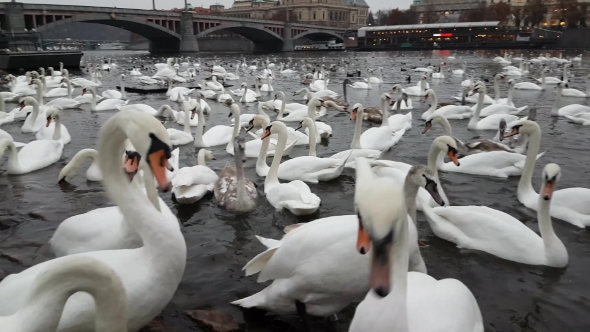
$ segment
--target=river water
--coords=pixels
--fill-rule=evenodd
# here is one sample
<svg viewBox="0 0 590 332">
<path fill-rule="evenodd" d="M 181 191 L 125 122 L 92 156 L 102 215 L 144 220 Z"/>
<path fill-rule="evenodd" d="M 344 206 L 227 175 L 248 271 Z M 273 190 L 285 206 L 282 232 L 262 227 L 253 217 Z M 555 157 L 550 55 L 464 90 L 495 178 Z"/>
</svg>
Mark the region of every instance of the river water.
<svg viewBox="0 0 590 332">
<path fill-rule="evenodd" d="M 319 211 L 311 216 L 297 218 L 287 212 L 276 212 L 263 195 L 263 179 L 255 174 L 255 159 L 249 159 L 246 165 L 246 175 L 259 186 L 258 208 L 250 214 L 237 216 L 218 207 L 210 197 L 192 205 L 178 205 L 171 200 L 170 194 L 160 194 L 181 222 L 188 249 L 186 269 L 175 296 L 160 317 L 167 329 L 158 331 L 199 331 L 195 324 L 186 318 L 182 311 L 197 309 L 220 311 L 231 314 L 245 331 L 303 331 L 303 326 L 298 317 L 254 314 L 232 306 L 229 302 L 259 292 L 265 285 L 257 284 L 254 277 L 243 277 L 242 267 L 265 248 L 255 240 L 255 235 L 280 239 L 285 226 L 318 218 L 353 213 L 354 171 L 347 168 L 337 180 L 309 187 L 323 200 Z M 478 251 L 457 249 L 455 245 L 434 236 L 423 215 L 419 214 L 419 234 L 429 245 L 421 250 L 430 274 L 437 279 L 456 278 L 466 284 L 478 301 L 487 331 L 590 331 L 590 233 L 562 221 L 554 220 L 554 228 L 569 252 L 569 265 L 565 270 L 516 264 Z M 59 170 L 81 149 L 95 146 L 99 128 L 115 111 L 91 112 L 86 104 L 82 110 L 65 110 L 61 118 L 72 136 L 72 142 L 65 147 L 63 158 L 57 163 L 40 171 L 20 176 L 8 176 L 5 171 L 0 174 L 0 269 L 5 273 L 14 273 L 52 257 L 45 245 L 60 222 L 69 217 L 97 208 L 111 205 L 105 197 L 100 183 L 86 181 L 82 170 L 67 186 L 61 187 L 57 184 Z M 537 121 L 543 130 L 541 150 L 548 153 L 537 163 L 533 183 L 537 190 L 542 165 L 553 161 L 561 165 L 563 174 L 558 189 L 574 186 L 590 187 L 588 132 L 590 128 L 570 123 L 565 118 L 553 119 L 549 113 L 555 99 L 555 92 L 550 88 L 545 91 L 515 91 L 514 101 L 517 106 L 528 105 L 538 107 Z M 537 232 L 536 212 L 523 206 L 516 198 L 517 178 L 502 179 L 453 173 L 441 173 L 442 181 L 452 205 L 485 205 L 512 215 Z M 276 54 L 277 62 L 286 61 L 289 56 L 314 64 L 339 64 L 342 58 L 350 62 L 351 69 L 384 67 L 384 82 L 404 82 L 410 67 L 436 64 L 451 54 L 447 51 L 426 51 L 422 52 L 389 52 L 359 53 L 349 52 Z M 385 155 L 385 159 L 424 165 L 431 140 L 443 130 L 435 127 L 429 135 L 421 135 L 423 123 L 419 115 L 429 107 L 415 97 L 413 128 Z M 149 66 L 166 59 L 139 52 L 113 51 L 85 52 L 83 62 L 97 63 L 104 57 L 114 58 L 123 70 L 116 73 L 104 72 L 103 90 L 119 84 L 118 74 L 138 64 Z M 346 115 L 333 112 L 324 119 L 333 127 L 333 137 L 318 146 L 318 156 L 327 156 L 349 148 L 355 125 Z M 462 59 L 479 75 L 489 78 L 502 67 L 492 60 L 500 51 L 456 52 L 456 60 L 448 61 L 451 68 L 460 69 Z M 380 93 L 391 90 L 391 83 L 371 90 L 348 90 L 350 103 L 360 102 L 367 106 L 378 106 Z M 446 79 L 430 83 L 442 102 L 459 92 L 462 78 L 446 73 Z M 314 318 L 312 325 L 317 332 L 329 329 L 346 332 L 354 311 L 354 305 L 341 312 L 336 323 Z M 156 108 L 169 102 L 164 93 L 144 95 L 128 93 L 130 103 L 146 103 Z M 573 68 L 570 86 L 585 91 L 585 75 L 589 72 L 590 62 L 584 61 Z M 207 120 L 208 125 L 228 124 L 228 108 L 210 100 L 212 111 Z M 293 92 L 302 87 L 298 78 L 279 78 L 273 82 L 276 91 L 283 90 L 290 99 Z M 208 164 L 218 172 L 233 158 L 225 153 L 225 145 L 212 148 L 217 158 Z M 464 140 L 479 137 L 477 132 L 466 131 L 467 120 L 451 120 L 455 136 Z M 196 165 L 196 150 L 189 144 L 180 148 L 180 167 Z M 1 126 L 18 141 L 29 142 L 34 135 L 20 133 L 21 122 Z M 340 93 L 343 74 L 332 73 L 330 89 Z M 242 58 L 239 54 L 216 55 L 218 60 L 236 62 Z M 256 113 L 256 103 L 242 105 L 242 113 Z M 307 155 L 307 148 L 297 145 L 290 156 Z M 562 98 L 562 104 L 573 103 L 589 104 L 585 99 Z M 235 89 L 243 80 L 253 84 L 253 76 L 247 74 L 233 83 Z M 213 54 L 200 54 L 202 62 L 214 58 Z M 245 59 L 266 59 L 266 55 L 249 55 Z M 536 65 L 530 74 L 540 78 L 540 69 Z M 492 131 L 481 131 L 481 137 L 493 137 Z M 538 56 L 540 51 L 527 51 L 524 56 Z M 71 71 L 72 76 L 88 75 L 83 71 Z M 180 125 L 169 121 L 166 126 L 182 129 Z M 503 83 L 500 90 L 505 98 L 507 84 Z M 555 65 L 550 76 L 560 76 Z M 418 81 L 419 75 L 412 75 L 412 85 Z M 126 85 L 136 85 L 129 75 Z M 4 170 L 6 162 L 4 157 L 0 168 Z M 16 105 L 8 103 L 8 111 Z M 201 72 L 199 79 L 208 74 Z"/>
</svg>

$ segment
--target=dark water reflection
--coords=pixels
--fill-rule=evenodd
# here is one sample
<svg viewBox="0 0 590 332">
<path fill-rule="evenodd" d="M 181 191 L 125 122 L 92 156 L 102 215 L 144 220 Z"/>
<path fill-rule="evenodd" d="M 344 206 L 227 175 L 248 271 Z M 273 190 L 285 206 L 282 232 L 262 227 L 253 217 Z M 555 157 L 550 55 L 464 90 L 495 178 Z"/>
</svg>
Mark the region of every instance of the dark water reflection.
<svg viewBox="0 0 590 332">
<path fill-rule="evenodd" d="M 255 175 L 255 162 L 252 158 L 246 165 L 246 174 L 260 186 L 259 207 L 251 214 L 238 216 L 221 209 L 210 198 L 191 206 L 172 203 L 169 195 L 162 196 L 181 221 L 188 249 L 185 274 L 176 294 L 162 316 L 170 331 L 197 330 L 182 314 L 182 310 L 197 309 L 217 310 L 229 313 L 248 331 L 302 331 L 302 326 L 297 317 L 245 313 L 228 303 L 263 289 L 252 277 L 244 277 L 241 268 L 264 248 L 254 239 L 255 235 L 279 239 L 284 226 L 321 217 L 353 213 L 354 172 L 347 170 L 335 181 L 310 186 L 312 191 L 322 198 L 322 207 L 312 218 L 297 218 L 287 213 L 274 211 L 263 195 L 263 180 Z M 430 243 L 422 252 L 431 275 L 438 279 L 457 278 L 467 285 L 477 298 L 488 331 L 590 331 L 590 277 L 590 234 L 562 221 L 554 221 L 555 230 L 569 251 L 570 263 L 566 270 L 527 266 L 502 260 L 481 252 L 459 249 L 433 235 L 423 217 L 419 215 L 421 236 Z M 64 157 L 56 164 L 37 172 L 20 176 L 7 176 L 3 170 L 0 179 L 0 268 L 6 273 L 13 273 L 51 257 L 44 245 L 62 220 L 68 217 L 110 204 L 103 194 L 102 185 L 85 181 L 82 171 L 66 188 L 57 186 L 57 173 L 76 152 L 83 148 L 94 147 L 99 127 L 116 111 L 90 112 L 86 105 L 82 111 L 67 110 L 62 117 L 72 136 L 72 141 L 64 150 Z M 588 128 L 550 117 L 549 112 L 555 98 L 553 89 L 542 92 L 515 91 L 514 104 L 539 107 L 538 121 L 543 131 L 542 150 L 548 152 L 537 165 L 533 185 L 538 188 L 541 166 L 549 162 L 560 163 L 563 173 L 559 188 L 574 186 L 590 187 Z M 442 179 L 451 202 L 456 205 L 485 205 L 509 213 L 537 232 L 536 213 L 518 202 L 516 197 L 517 177 L 506 180 L 486 177 L 443 173 Z M 407 73 L 399 69 L 436 64 L 451 53 L 432 52 L 328 53 L 297 53 L 276 55 L 278 61 L 285 61 L 288 56 L 314 63 L 340 63 L 341 57 L 352 61 L 351 69 L 383 66 L 385 82 L 404 82 Z M 393 149 L 386 154 L 386 158 L 412 163 L 426 163 L 426 155 L 434 134 L 441 134 L 442 130 L 436 127 L 428 137 L 422 136 L 420 115 L 428 107 L 415 98 L 413 127 Z M 348 148 L 353 134 L 353 123 L 346 117 L 331 113 L 327 118 L 335 133 L 327 145 L 318 146 L 318 156 L 326 156 Z M 459 68 L 462 59 L 479 75 L 491 76 L 502 68 L 491 60 L 496 52 L 458 52 L 450 67 Z M 163 62 L 145 53 L 99 51 L 85 54 L 85 61 L 97 62 L 101 57 L 113 57 L 124 70 L 135 64 Z M 446 73 L 447 78 L 430 83 L 442 102 L 458 92 L 461 79 Z M 391 83 L 369 91 L 349 90 L 349 100 L 376 107 L 381 93 L 390 89 Z M 316 319 L 313 326 L 318 330 L 327 330 L 329 325 L 345 332 L 354 312 L 354 307 L 345 310 L 336 324 Z M 471 132 L 466 130 L 467 120 L 453 120 L 455 136 L 465 139 L 493 136 L 491 131 Z M 156 108 L 168 102 L 164 94 L 143 95 L 128 93 L 131 103 L 146 103 Z M 588 71 L 588 61 L 574 66 L 570 86 L 585 91 L 584 78 Z M 210 100 L 213 113 L 208 120 L 208 125 L 227 124 L 227 108 Z M 274 82 L 275 90 L 284 90 L 288 96 L 301 86 L 297 78 L 279 78 Z M 191 144 L 180 149 L 180 166 L 196 165 L 196 152 Z M 29 142 L 34 135 L 20 133 L 20 122 L 1 126 L 18 141 Z M 213 148 L 217 159 L 209 164 L 215 170 L 220 170 L 230 158 L 222 146 Z M 112 73 L 104 73 L 104 89 L 118 84 L 118 77 Z M 331 89 L 341 93 L 342 74 L 332 78 Z M 589 104 L 585 99 L 562 98 L 562 102 Z M 238 60 L 242 55 L 218 55 L 220 60 Z M 242 112 L 256 113 L 256 104 L 247 104 Z M 307 154 L 304 148 L 296 147 L 292 156 Z M 251 84 L 254 76 L 246 75 L 234 84 L 247 80 Z M 532 70 L 533 77 L 540 77 L 539 66 Z M 555 65 L 551 76 L 561 75 Z M 182 129 L 178 124 L 168 122 L 167 126 Z M 501 84 L 501 90 L 504 98 L 507 84 Z M 212 54 L 203 54 L 203 60 L 213 58 Z M 412 83 L 418 82 L 418 75 L 412 75 Z M 266 56 L 246 55 L 247 59 Z M 525 55 L 540 53 L 525 51 Z"/>
</svg>

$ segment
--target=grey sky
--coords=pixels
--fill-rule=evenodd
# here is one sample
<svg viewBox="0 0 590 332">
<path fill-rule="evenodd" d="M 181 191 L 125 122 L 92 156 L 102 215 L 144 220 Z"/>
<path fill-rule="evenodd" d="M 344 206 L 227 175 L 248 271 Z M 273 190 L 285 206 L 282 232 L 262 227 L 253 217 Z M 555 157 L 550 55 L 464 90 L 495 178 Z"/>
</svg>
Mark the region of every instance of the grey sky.
<svg viewBox="0 0 590 332">
<path fill-rule="evenodd" d="M 73 5 L 104 6 L 115 6 L 121 8 L 131 8 L 152 9 L 152 0 L 103 0 L 99 1 L 95 0 L 21 0 L 18 2 L 33 3 L 47 3 Z M 376 11 L 380 9 L 400 8 L 401 9 L 409 8 L 412 0 L 365 0 L 370 5 L 372 10 Z M 156 8 L 161 9 L 169 9 L 175 7 L 182 7 L 184 3 L 184 0 L 156 0 Z M 212 4 L 219 2 L 227 7 L 233 3 L 233 0 L 187 0 L 194 6 L 202 6 L 207 7 Z"/>
</svg>

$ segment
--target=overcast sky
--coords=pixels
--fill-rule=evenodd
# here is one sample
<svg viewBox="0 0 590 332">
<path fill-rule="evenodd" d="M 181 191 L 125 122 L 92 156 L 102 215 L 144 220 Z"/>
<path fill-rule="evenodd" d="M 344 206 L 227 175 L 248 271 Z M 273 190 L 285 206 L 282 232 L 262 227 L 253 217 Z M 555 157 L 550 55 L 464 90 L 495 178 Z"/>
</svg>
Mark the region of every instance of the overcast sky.
<svg viewBox="0 0 590 332">
<path fill-rule="evenodd" d="M 81 5 L 96 6 L 98 2 L 99 6 L 110 6 L 122 8 L 133 8 L 152 9 L 152 0 L 103 0 L 99 1 L 95 0 L 19 0 L 19 2 L 32 3 L 47 3 L 73 5 Z M 374 12 L 380 9 L 389 9 L 398 7 L 401 9 L 409 8 L 412 0 L 365 0 Z M 186 0 L 194 6 L 200 6 L 207 7 L 212 4 L 219 2 L 227 7 L 231 6 L 234 0 Z M 156 0 L 156 9 L 169 9 L 175 7 L 182 7 L 184 3 L 184 0 Z"/>
</svg>

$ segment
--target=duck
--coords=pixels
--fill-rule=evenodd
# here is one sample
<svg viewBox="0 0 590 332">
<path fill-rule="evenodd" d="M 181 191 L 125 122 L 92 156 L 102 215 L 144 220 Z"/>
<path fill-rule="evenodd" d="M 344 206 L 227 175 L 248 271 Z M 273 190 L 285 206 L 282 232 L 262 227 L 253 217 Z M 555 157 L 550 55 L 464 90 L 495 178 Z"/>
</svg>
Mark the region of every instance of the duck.
<svg viewBox="0 0 590 332">
<path fill-rule="evenodd" d="M 272 280 L 271 284 L 261 291 L 251 296 L 231 302 L 246 309 L 255 307 L 283 314 L 293 314 L 298 313 L 303 316 L 308 315 L 327 317 L 338 312 L 352 302 L 360 301 L 369 289 L 367 283 L 369 272 L 365 267 L 371 260 L 369 252 L 364 252 L 360 255 L 356 248 L 349 244 L 357 242 L 359 231 L 359 216 L 352 214 L 317 219 L 310 222 L 292 225 L 284 229 L 286 233 L 281 240 L 268 239 L 260 236 L 255 237 L 268 248 L 248 262 L 243 269 L 247 277 L 259 273 L 257 282 L 261 283 Z M 406 201 L 415 200 L 415 194 L 419 188 L 429 187 L 434 189 L 431 173 L 425 166 L 415 166 L 408 174 L 403 185 L 407 196 Z M 426 274 L 427 270 L 417 245 L 417 232 L 414 222 L 408 221 L 410 243 L 410 255 L 409 270 Z M 415 209 L 408 203 L 408 216 L 415 217 Z M 331 283 L 314 282 L 330 278 Z M 398 187 L 403 184 L 395 183 Z"/>
<path fill-rule="evenodd" d="M 239 134 L 240 127 L 237 123 L 233 126 L 217 125 L 211 128 L 203 134 L 203 129 L 205 120 L 203 114 L 201 107 L 195 107 L 198 115 L 198 124 L 193 146 L 199 148 L 216 146 L 230 143 L 235 129 Z M 239 106 L 235 103 L 231 105 L 230 109 L 234 117 L 235 121 L 239 122 Z"/>
<path fill-rule="evenodd" d="M 172 181 L 172 193 L 175 200 L 181 204 L 192 204 L 202 199 L 207 193 L 212 192 L 218 179 L 218 174 L 206 165 L 207 161 L 216 159 L 212 151 L 205 149 L 200 149 L 197 156 L 198 165 L 180 168 Z"/>
<path fill-rule="evenodd" d="M 471 117 L 471 109 L 469 106 L 457 105 L 449 105 L 441 107 L 437 109 L 438 105 L 438 100 L 436 92 L 430 88 L 426 92 L 424 100 L 425 104 L 431 96 L 432 102 L 430 108 L 425 112 L 420 117 L 425 120 L 434 114 L 439 114 L 449 119 L 463 119 Z"/>
<path fill-rule="evenodd" d="M 371 272 L 368 279 L 370 289 L 365 298 L 357 307 L 349 329 L 350 332 L 381 331 L 456 331 L 483 332 L 484 328 L 481 313 L 475 298 L 469 289 L 457 279 L 446 279 L 438 281 L 426 274 L 408 271 L 409 255 L 409 225 L 404 195 L 393 179 L 377 177 L 372 172 L 368 161 L 361 159 L 357 161 L 355 193 L 355 209 L 359 217 L 357 249 L 360 253 L 366 252 L 365 248 L 373 248 L 370 265 L 364 267 Z M 424 314 L 428 315 L 429 319 L 424 319 Z"/>
<path fill-rule="evenodd" d="M 405 132 L 405 128 L 397 131 L 398 132 L 392 132 L 391 128 L 388 124 L 388 118 L 384 116 L 384 120 L 380 127 L 370 128 L 361 134 L 360 139 L 361 148 L 383 151 L 388 150 L 399 141 Z M 354 105 L 351 115 L 351 120 L 355 120 L 357 116 L 363 117 L 364 107 L 359 103 Z"/>
<path fill-rule="evenodd" d="M 240 213 L 250 212 L 256 208 L 257 204 L 257 189 L 253 182 L 245 176 L 243 163 L 246 161 L 244 154 L 245 146 L 245 139 L 242 137 L 236 137 L 232 140 L 235 162 L 226 164 L 224 168 L 219 174 L 214 186 L 214 196 L 219 205 L 229 210 Z"/>
<path fill-rule="evenodd" d="M 529 145 L 521 177 L 518 186 L 517 193 L 518 201 L 530 209 L 539 211 L 543 208 L 537 194 L 532 186 L 532 177 L 534 170 L 536 158 L 535 157 L 539 151 L 541 138 L 541 130 L 539 126 L 536 122 L 528 120 L 522 120 L 511 125 L 510 132 L 504 136 L 509 137 L 518 134 L 524 134 L 529 136 Z M 574 187 L 558 190 L 552 193 L 545 193 L 544 189 L 541 190 L 542 196 L 548 194 L 551 201 L 550 215 L 555 218 L 562 220 L 581 228 L 590 226 L 590 189 L 581 187 Z M 544 181 L 551 180 L 548 186 L 552 189 L 560 175 L 560 169 L 554 166 L 547 174 L 551 176 L 543 179 Z"/>
<path fill-rule="evenodd" d="M 539 208 L 537 215 L 541 237 L 529 228 L 524 223 L 508 214 L 485 206 L 449 206 L 442 209 L 426 207 L 424 213 L 435 235 L 454 243 L 460 248 L 480 250 L 501 258 L 519 263 L 533 265 L 544 265 L 559 268 L 567 267 L 568 255 L 566 248 L 556 235 L 553 229 L 549 212 L 553 192 L 560 175 L 560 167 L 555 164 L 547 164 L 543 172 L 543 183 L 541 187 L 541 194 L 536 195 Z"/>
<path fill-rule="evenodd" d="M 291 181 L 287 183 L 279 183 L 278 176 L 279 167 L 287 142 L 287 132 L 285 124 L 280 121 L 273 121 L 266 128 L 262 140 L 268 137 L 272 134 L 278 134 L 277 150 L 274 155 L 272 163 L 264 182 L 264 191 L 269 202 L 276 210 L 281 210 L 286 209 L 296 216 L 300 216 L 312 214 L 318 210 L 321 200 L 317 195 L 313 194 L 305 182 L 298 180 Z"/>
<path fill-rule="evenodd" d="M 161 191 L 169 191 L 171 185 L 165 174 L 167 164 L 165 159 L 171 155 L 171 147 L 165 127 L 153 116 L 134 111 L 116 113 L 107 120 L 99 132 L 98 146 L 99 156 L 99 166 L 104 178 L 103 183 L 106 192 L 113 203 L 118 206 L 125 219 L 140 236 L 144 246 L 134 249 L 108 250 L 82 253 L 66 257 L 61 257 L 46 261 L 24 270 L 17 274 L 9 275 L 0 282 L 0 315 L 5 316 L 13 314 L 22 308 L 31 294 L 33 283 L 43 270 L 72 257 L 91 257 L 99 260 L 111 268 L 121 280 L 127 297 L 129 315 L 126 328 L 130 331 L 137 331 L 161 313 L 176 291 L 181 281 L 186 265 L 186 244 L 177 219 L 173 214 L 159 212 L 137 185 L 130 184 L 128 178 L 121 166 L 121 157 L 124 151 L 124 141 L 128 138 L 144 160 L 152 160 L 147 165 L 147 171 L 157 180 L 157 188 Z M 92 298 L 81 292 L 71 296 L 61 316 L 59 331 L 72 330 L 93 330 L 96 313 L 96 304 Z"/>
<path fill-rule="evenodd" d="M 19 310 L 8 316 L 0 317 L 0 330 L 26 332 L 44 331 L 53 332 L 57 331 L 61 316 L 69 299 L 80 292 L 88 295 L 95 302 L 96 314 L 88 327 L 97 332 L 122 332 L 127 331 L 128 311 L 128 304 L 125 289 L 120 279 L 114 271 L 106 265 L 98 260 L 90 257 L 70 257 L 44 269 L 32 281 L 30 295 Z"/>
<path fill-rule="evenodd" d="M 102 96 L 107 99 L 127 99 L 127 96 L 125 90 L 125 77 L 127 77 L 123 74 L 121 75 L 120 76 L 120 87 L 121 91 L 116 90 L 112 89 L 102 91 Z"/>
<path fill-rule="evenodd" d="M 93 87 L 89 86 L 85 86 L 82 92 L 82 96 L 88 92 L 90 92 L 92 96 L 91 107 L 90 107 L 92 111 L 99 111 L 116 110 L 123 106 L 127 105 L 128 101 L 117 99 L 106 99 L 102 100 L 99 104 L 95 104 L 97 103 L 96 93 Z"/>
<path fill-rule="evenodd" d="M 63 167 L 58 176 L 58 182 L 61 183 L 70 182 L 77 170 L 86 159 L 91 159 L 91 164 L 88 168 L 85 175 L 88 181 L 102 181 L 103 179 L 102 175 L 98 166 L 98 157 L 99 159 L 98 151 L 90 148 L 79 150 L 72 158 L 67 165 Z"/>
<path fill-rule="evenodd" d="M 561 83 L 557 83 L 556 86 L 557 92 L 556 99 L 554 105 L 551 110 L 551 116 L 573 116 L 582 113 L 590 113 L 590 107 L 584 105 L 578 104 L 570 104 L 563 107 L 559 108 L 560 103 L 562 94 L 562 91 L 567 84 Z"/>
<path fill-rule="evenodd" d="M 55 108 L 49 108 L 45 114 L 47 120 L 46 125 L 41 127 L 41 128 L 36 134 L 36 140 L 60 140 L 63 144 L 67 144 L 71 142 L 71 137 L 68 130 L 61 122 L 61 118 L 60 111 Z"/>
</svg>

